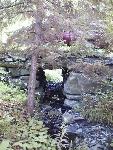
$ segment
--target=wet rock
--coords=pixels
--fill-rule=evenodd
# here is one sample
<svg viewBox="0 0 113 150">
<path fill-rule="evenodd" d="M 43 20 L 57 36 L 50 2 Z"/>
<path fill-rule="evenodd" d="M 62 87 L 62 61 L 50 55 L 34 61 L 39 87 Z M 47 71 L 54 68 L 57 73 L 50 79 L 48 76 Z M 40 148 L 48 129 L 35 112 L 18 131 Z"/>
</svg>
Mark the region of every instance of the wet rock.
<svg viewBox="0 0 113 150">
<path fill-rule="evenodd" d="M 113 66 L 113 58 L 109 58 L 111 59 L 106 59 L 104 62 L 104 64 L 109 66 Z"/>
<path fill-rule="evenodd" d="M 74 124 L 71 124 L 65 127 L 65 132 L 68 136 L 70 138 L 74 140 L 76 137 L 83 138 L 84 138 L 83 132 L 82 128 L 79 128 L 79 126 L 76 122 L 76 124 L 72 125 Z"/>
<path fill-rule="evenodd" d="M 68 77 L 66 84 L 65 82 L 64 87 L 64 92 L 69 94 L 72 95 L 81 95 L 83 92 L 83 83 L 85 82 L 89 82 L 86 77 L 85 78 L 82 74 L 76 73 L 70 73 L 69 79 Z"/>
<path fill-rule="evenodd" d="M 105 146 L 100 144 L 96 144 L 95 146 L 90 147 L 90 150 L 107 150 Z"/>
<path fill-rule="evenodd" d="M 97 143 L 95 139 L 93 141 L 91 138 L 90 143 L 90 147 L 92 148 L 93 146 L 94 148 Z"/>
<path fill-rule="evenodd" d="M 96 125 L 87 122 L 87 121 L 83 120 L 85 121 L 79 122 L 71 123 L 65 126 L 65 132 L 67 133 L 68 137 L 74 141 L 74 140 L 77 142 L 75 142 L 76 144 L 74 145 L 80 145 L 81 142 L 86 143 L 87 146 L 88 144 L 89 150 L 108 150 L 108 148 L 107 148 L 109 144 L 108 143 L 110 136 L 111 138 L 112 132 L 111 133 L 112 129 L 113 128 L 110 128 L 106 126 L 106 127 L 99 124 L 94 124 Z M 75 140 L 77 138 L 78 136 L 78 140 Z"/>
<path fill-rule="evenodd" d="M 65 94 L 66 98 L 70 100 L 81 101 L 82 100 L 82 96 L 80 95 L 75 95 L 69 94 Z"/>
<path fill-rule="evenodd" d="M 72 109 L 70 106 L 68 106 L 62 105 L 61 110 L 62 114 L 63 114 L 68 111 Z"/>
<path fill-rule="evenodd" d="M 57 134 L 60 130 L 61 125 L 62 121 L 62 116 L 61 112 L 57 109 L 53 108 L 50 106 L 46 105 L 42 105 L 41 107 L 42 119 L 44 123 L 49 129 L 49 133 L 51 133 L 51 135 Z"/>
<path fill-rule="evenodd" d="M 52 82 L 51 81 L 47 83 L 47 89 L 55 91 L 56 90 L 57 91 L 58 90 L 62 90 L 62 82 L 56 82 L 58 83 Z"/>
<path fill-rule="evenodd" d="M 76 121 L 76 122 L 79 121 L 83 121 L 84 120 L 83 116 L 79 113 L 72 112 L 74 111 L 72 110 L 68 110 L 70 111 L 66 112 L 62 115 L 62 119 L 65 124 L 69 124 L 72 123 Z"/>
<path fill-rule="evenodd" d="M 48 112 L 53 109 L 52 108 L 52 107 L 48 105 L 41 105 L 41 112 L 46 113 L 44 112 Z"/>
<path fill-rule="evenodd" d="M 64 101 L 64 106 L 67 106 L 71 108 L 78 109 L 80 108 L 80 102 L 78 101 L 66 99 Z"/>
<path fill-rule="evenodd" d="M 65 112 L 62 117 L 63 122 L 66 124 L 74 122 L 74 118 L 76 117 L 68 112 Z"/>
</svg>

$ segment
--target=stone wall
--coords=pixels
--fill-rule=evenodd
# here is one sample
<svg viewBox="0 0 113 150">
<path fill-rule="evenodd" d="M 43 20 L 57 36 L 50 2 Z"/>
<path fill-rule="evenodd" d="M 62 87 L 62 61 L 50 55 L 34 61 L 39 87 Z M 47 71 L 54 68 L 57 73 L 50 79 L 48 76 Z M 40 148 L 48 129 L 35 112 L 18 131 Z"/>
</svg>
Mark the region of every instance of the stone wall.
<svg viewBox="0 0 113 150">
<path fill-rule="evenodd" d="M 96 78 L 95 76 L 93 77 L 88 76 L 83 72 L 84 68 L 81 68 L 81 71 L 77 72 L 76 70 L 78 65 L 80 70 L 80 66 L 77 64 L 81 63 L 82 64 L 94 64 L 99 63 L 105 65 L 103 66 L 108 66 L 112 71 L 113 69 L 113 59 L 111 58 L 103 58 L 105 59 L 98 57 L 88 57 L 76 59 L 76 57 L 72 56 L 73 59 L 72 60 L 70 56 L 69 58 L 71 62 L 74 65 L 68 65 L 72 70 L 72 71 L 64 87 L 65 94 L 66 93 L 68 93 L 72 95 L 80 95 L 84 93 L 93 93 L 97 92 L 97 89 L 105 89 L 105 86 L 103 84 L 103 80 L 95 80 Z M 30 64 L 30 57 L 29 60 L 26 56 L 22 56 L 6 54 L 4 55 L 0 55 L 0 67 L 2 67 L 2 70 L 6 71 L 8 73 L 4 75 L 2 75 L 1 80 L 5 80 L 9 82 L 9 83 L 13 83 L 16 85 L 20 85 L 23 89 L 27 88 L 28 81 L 30 70 L 29 72 Z M 106 71 L 102 71 L 105 72 L 108 74 Z M 38 87 L 38 81 L 36 84 L 37 84 Z M 107 87 L 106 87 L 107 90 L 109 88 Z M 104 77 L 105 77 L 104 73 L 103 76 Z M 47 68 L 47 65 L 46 66 Z"/>
</svg>

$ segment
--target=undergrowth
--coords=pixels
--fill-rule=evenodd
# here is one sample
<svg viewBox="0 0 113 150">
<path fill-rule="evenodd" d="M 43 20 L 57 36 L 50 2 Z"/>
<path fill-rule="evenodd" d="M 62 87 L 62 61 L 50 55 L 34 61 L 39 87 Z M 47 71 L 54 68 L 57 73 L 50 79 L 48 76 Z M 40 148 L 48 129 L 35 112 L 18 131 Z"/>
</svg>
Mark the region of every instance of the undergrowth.
<svg viewBox="0 0 113 150">
<path fill-rule="evenodd" d="M 98 100 L 94 101 L 95 100 L 89 97 L 86 97 L 84 100 L 83 108 L 81 110 L 84 116 L 90 121 L 96 122 L 109 124 L 113 124 L 113 92 L 109 92 L 105 93 L 101 93 L 101 95 L 97 95 L 97 99 Z"/>
<path fill-rule="evenodd" d="M 0 105 L 2 105 L 0 111 L 0 150 L 56 150 L 56 147 L 55 140 L 52 139 L 48 134 L 48 130 L 43 124 L 43 122 L 38 119 L 32 118 L 27 115 L 26 108 L 23 107 L 22 104 L 16 104 L 8 102 L 3 103 L 3 101 Z"/>
<path fill-rule="evenodd" d="M 24 102 L 26 99 L 26 95 L 23 90 L 20 90 L 19 87 L 15 87 L 15 88 L 11 85 L 9 85 L 3 82 L 0 82 L 0 100 L 8 101 L 12 101 L 13 103 L 13 101 Z"/>
</svg>

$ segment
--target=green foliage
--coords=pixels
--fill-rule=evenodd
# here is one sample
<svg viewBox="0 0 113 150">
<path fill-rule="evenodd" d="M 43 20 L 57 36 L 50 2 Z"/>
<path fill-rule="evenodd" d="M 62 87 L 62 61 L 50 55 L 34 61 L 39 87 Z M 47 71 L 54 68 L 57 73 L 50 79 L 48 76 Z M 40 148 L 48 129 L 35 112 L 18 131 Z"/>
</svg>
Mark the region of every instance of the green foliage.
<svg viewBox="0 0 113 150">
<path fill-rule="evenodd" d="M 56 150 L 56 148 L 55 141 L 52 139 L 50 137 L 47 133 L 47 128 L 45 128 L 42 122 L 34 119 L 35 118 L 28 118 L 28 120 L 22 120 L 24 121 L 17 120 L 15 125 L 14 121 L 13 123 L 12 120 L 12 119 L 8 121 L 7 120 L 6 118 L 2 118 L 0 121 L 0 128 L 2 132 L 1 135 L 3 135 L 2 142 L 0 144 L 0 149 L 2 146 L 4 150 L 10 150 L 8 149 L 15 150 L 49 150 Z"/>
<path fill-rule="evenodd" d="M 62 81 L 61 70 L 62 69 L 58 69 L 54 70 L 45 70 L 45 73 L 47 81 L 60 82 Z"/>
<path fill-rule="evenodd" d="M 56 147 L 55 140 L 52 139 L 48 134 L 48 128 L 45 128 L 42 121 L 39 121 L 39 114 L 38 117 L 36 113 L 36 117 L 32 118 L 28 115 L 26 107 L 24 107 L 23 103 L 20 103 L 16 101 L 14 102 L 6 101 L 2 101 L 1 99 L 0 104 L 0 145 L 0 150 L 56 150 Z M 38 119 L 35 119 L 36 118 Z"/>
<path fill-rule="evenodd" d="M 92 100 L 89 96 L 89 99 L 88 97 L 85 99 L 84 106 L 82 109 L 82 112 L 85 117 L 91 121 L 102 123 L 113 124 L 113 92 L 109 92 L 105 94 L 105 93 L 102 94 L 101 92 L 101 95 L 97 95 L 98 100 L 95 103 L 93 98 Z"/>
<path fill-rule="evenodd" d="M 65 127 L 66 125 L 63 121 L 61 128 L 61 129 L 57 135 L 56 136 L 56 142 L 58 150 L 66 149 L 69 148 L 69 150 L 89 150 L 89 149 L 86 143 L 84 142 L 79 143 L 79 146 L 76 145 L 76 142 L 78 142 L 78 140 L 76 137 L 73 141 L 69 141 L 71 140 L 69 139 L 67 134 L 66 133 Z"/>
<path fill-rule="evenodd" d="M 65 149 L 70 146 L 69 145 L 67 142 L 68 137 L 67 136 L 65 130 L 65 123 L 62 123 L 62 126 L 60 127 L 61 129 L 57 135 L 56 136 L 56 140 L 55 138 L 58 150 L 62 150 L 64 148 Z"/>
<path fill-rule="evenodd" d="M 9 140 L 5 140 L 5 138 L 0 144 L 0 150 L 13 150 L 10 145 L 10 141 Z"/>
<path fill-rule="evenodd" d="M 0 99 L 2 100 L 15 101 L 24 102 L 26 100 L 26 96 L 24 92 L 24 91 L 21 90 L 17 87 L 14 88 L 13 86 L 5 84 L 6 83 L 0 82 Z"/>
<path fill-rule="evenodd" d="M 0 117 L 0 134 L 5 134 L 3 133 L 7 132 L 8 129 L 9 131 L 10 123 L 7 119 L 1 119 Z"/>
</svg>

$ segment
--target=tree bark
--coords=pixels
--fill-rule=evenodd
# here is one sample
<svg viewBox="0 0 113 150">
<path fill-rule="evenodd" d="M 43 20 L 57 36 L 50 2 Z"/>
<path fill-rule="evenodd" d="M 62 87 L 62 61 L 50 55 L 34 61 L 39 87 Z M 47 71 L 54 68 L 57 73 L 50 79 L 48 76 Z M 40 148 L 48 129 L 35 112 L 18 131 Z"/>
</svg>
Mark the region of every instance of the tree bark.
<svg viewBox="0 0 113 150">
<path fill-rule="evenodd" d="M 41 21 L 42 21 L 38 14 L 40 12 L 35 11 L 37 12 L 34 12 L 34 16 L 36 21 L 35 24 L 34 28 L 35 32 L 35 40 L 33 46 L 34 47 L 32 53 L 31 68 L 29 80 L 28 91 L 28 95 L 27 106 L 28 112 L 32 117 L 34 109 L 35 97 L 35 87 L 36 79 L 37 63 L 37 55 L 39 48 L 39 47 L 41 44 Z"/>
<path fill-rule="evenodd" d="M 36 77 L 37 63 L 37 55 L 34 51 L 34 53 L 32 53 L 31 63 L 31 67 L 29 80 L 28 89 L 28 97 L 27 106 L 28 112 L 31 116 L 32 114 L 33 116 L 34 108 L 35 103 L 34 105 L 35 95 L 35 89 Z"/>
</svg>

